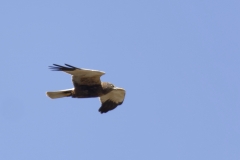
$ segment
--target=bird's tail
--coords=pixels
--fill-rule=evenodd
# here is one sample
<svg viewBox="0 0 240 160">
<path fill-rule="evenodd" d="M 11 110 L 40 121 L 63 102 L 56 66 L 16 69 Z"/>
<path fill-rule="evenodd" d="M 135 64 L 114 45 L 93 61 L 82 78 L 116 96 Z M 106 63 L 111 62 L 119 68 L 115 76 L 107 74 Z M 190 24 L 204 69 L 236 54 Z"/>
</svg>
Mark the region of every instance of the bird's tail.
<svg viewBox="0 0 240 160">
<path fill-rule="evenodd" d="M 68 97 L 72 95 L 72 93 L 73 89 L 66 89 L 68 90 L 64 90 L 56 91 L 46 92 L 46 95 L 51 98 L 53 99 L 58 98 Z"/>
</svg>

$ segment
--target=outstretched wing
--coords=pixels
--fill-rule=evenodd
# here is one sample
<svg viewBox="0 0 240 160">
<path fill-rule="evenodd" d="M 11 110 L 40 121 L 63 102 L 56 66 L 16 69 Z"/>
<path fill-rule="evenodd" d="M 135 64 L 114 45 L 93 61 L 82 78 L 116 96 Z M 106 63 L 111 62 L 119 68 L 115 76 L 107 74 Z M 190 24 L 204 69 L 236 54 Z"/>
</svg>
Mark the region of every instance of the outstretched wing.
<svg viewBox="0 0 240 160">
<path fill-rule="evenodd" d="M 99 109 L 100 114 L 101 113 L 105 113 L 116 108 L 117 106 L 122 104 L 124 100 L 125 96 L 125 92 L 126 93 L 124 89 L 123 88 L 119 88 L 115 87 L 112 91 L 105 95 L 100 97 L 100 98 L 102 105 Z"/>
<path fill-rule="evenodd" d="M 56 65 L 58 64 L 53 64 L 53 66 L 49 66 L 50 69 L 54 71 L 63 71 L 67 73 L 72 75 L 72 79 L 74 86 L 77 85 L 92 85 L 99 84 L 101 83 L 100 78 L 101 76 L 105 74 L 106 73 L 101 71 L 95 70 L 94 70 L 79 68 L 75 67 L 68 64 L 64 64 L 67 66 Z"/>
</svg>

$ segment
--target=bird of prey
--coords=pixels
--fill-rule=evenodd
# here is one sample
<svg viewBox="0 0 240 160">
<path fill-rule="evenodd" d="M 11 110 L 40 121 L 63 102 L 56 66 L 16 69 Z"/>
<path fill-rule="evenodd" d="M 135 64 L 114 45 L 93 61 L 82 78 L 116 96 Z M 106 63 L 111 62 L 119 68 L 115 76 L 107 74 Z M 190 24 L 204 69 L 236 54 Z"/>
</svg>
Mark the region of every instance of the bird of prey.
<svg viewBox="0 0 240 160">
<path fill-rule="evenodd" d="M 47 96 L 53 99 L 58 98 L 66 97 L 79 98 L 88 98 L 99 97 L 102 105 L 99 109 L 100 114 L 101 113 L 105 113 L 116 108 L 117 106 L 122 104 L 124 100 L 125 96 L 125 90 L 122 88 L 115 87 L 114 85 L 108 82 L 101 82 L 100 77 L 105 74 L 104 72 L 96 70 L 85 69 L 81 68 L 77 68 L 68 64 L 65 64 L 65 66 L 57 65 L 58 64 L 53 64 L 53 66 L 49 66 L 50 69 L 54 71 L 63 71 L 71 75 L 72 75 L 72 80 L 74 88 L 70 89 L 56 91 L 52 91 L 46 92 Z"/>
</svg>

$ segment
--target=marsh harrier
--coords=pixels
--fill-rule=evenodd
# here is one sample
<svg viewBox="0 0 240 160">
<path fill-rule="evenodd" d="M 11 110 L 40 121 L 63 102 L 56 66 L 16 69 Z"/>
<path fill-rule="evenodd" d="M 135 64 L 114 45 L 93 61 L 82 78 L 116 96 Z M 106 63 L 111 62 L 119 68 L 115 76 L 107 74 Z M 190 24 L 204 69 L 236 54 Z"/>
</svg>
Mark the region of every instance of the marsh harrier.
<svg viewBox="0 0 240 160">
<path fill-rule="evenodd" d="M 98 111 L 101 113 L 105 113 L 116 108 L 117 106 L 122 104 L 124 100 L 125 96 L 125 89 L 116 87 L 112 84 L 107 82 L 101 82 L 100 77 L 105 74 L 104 72 L 96 70 L 85 69 L 81 68 L 77 68 L 73 66 L 66 64 L 63 66 L 55 64 L 52 65 L 54 66 L 49 66 L 50 69 L 54 71 L 63 71 L 67 73 L 72 75 L 72 80 L 74 88 L 65 90 L 54 91 L 50 91 L 46 93 L 48 97 L 52 98 L 52 99 L 65 97 L 80 98 L 88 98 L 99 97 L 102 104 Z"/>
</svg>

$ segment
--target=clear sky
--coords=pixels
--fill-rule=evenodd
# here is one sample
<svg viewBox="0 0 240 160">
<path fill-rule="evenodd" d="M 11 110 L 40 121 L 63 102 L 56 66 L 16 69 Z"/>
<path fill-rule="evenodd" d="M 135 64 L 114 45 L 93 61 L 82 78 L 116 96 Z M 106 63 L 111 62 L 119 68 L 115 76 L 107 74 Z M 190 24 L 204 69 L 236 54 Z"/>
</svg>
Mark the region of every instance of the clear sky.
<svg viewBox="0 0 240 160">
<path fill-rule="evenodd" d="M 60 1 L 46 0 L 39 1 L 25 0 L 0 1 L 0 36 L 1 72 L 0 85 L 1 89 L 0 98 L 0 160 L 73 160 L 77 159 L 88 160 L 214 160 L 240 160 L 240 154 L 240 17 L 240 0 L 218 1 L 201 0 L 201 1 L 183 0 L 162 1 L 158 0 L 123 0 L 119 1 L 103 0 L 90 0 Z M 102 79 L 126 89 L 126 97 L 124 103 L 116 109 L 105 114 L 99 114 L 98 109 L 101 105 L 98 98 L 84 99 L 65 98 L 52 100 L 45 96 L 45 92 L 55 90 L 72 88 L 71 77 L 67 74 L 60 72 L 52 72 L 47 68 L 54 63 L 61 64 L 67 63 L 82 68 L 94 69 L 106 72 Z"/>
</svg>

